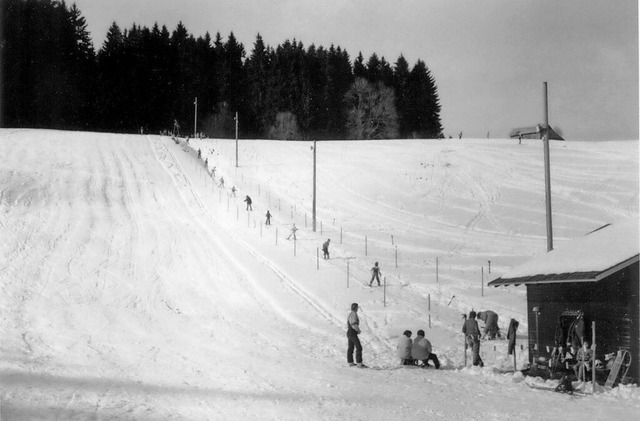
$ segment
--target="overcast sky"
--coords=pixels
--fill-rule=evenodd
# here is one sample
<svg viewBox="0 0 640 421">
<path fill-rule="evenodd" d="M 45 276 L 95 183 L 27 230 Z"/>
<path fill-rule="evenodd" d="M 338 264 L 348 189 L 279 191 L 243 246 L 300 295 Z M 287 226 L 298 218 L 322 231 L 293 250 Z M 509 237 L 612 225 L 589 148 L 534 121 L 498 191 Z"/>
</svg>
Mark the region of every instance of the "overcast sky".
<svg viewBox="0 0 640 421">
<path fill-rule="evenodd" d="M 567 140 L 639 139 L 638 106 L 638 0 L 315 0 L 73 0 L 87 20 L 97 50 L 102 46 L 108 28 L 114 20 L 124 30 L 134 23 L 150 27 L 156 22 L 172 31 L 180 20 L 194 37 L 220 32 L 224 40 L 232 32 L 250 54 L 257 34 L 261 34 L 265 43 L 274 46 L 294 37 L 305 44 L 328 47 L 333 44 L 347 50 L 352 60 L 361 52 L 366 60 L 374 52 L 393 64 L 402 53 L 412 66 L 418 59 L 424 60 L 435 78 L 442 106 L 441 117 L 445 135 L 472 137 L 506 137 L 511 129 L 543 122 L 543 82 L 548 82 L 550 125 L 560 129 Z"/>
</svg>

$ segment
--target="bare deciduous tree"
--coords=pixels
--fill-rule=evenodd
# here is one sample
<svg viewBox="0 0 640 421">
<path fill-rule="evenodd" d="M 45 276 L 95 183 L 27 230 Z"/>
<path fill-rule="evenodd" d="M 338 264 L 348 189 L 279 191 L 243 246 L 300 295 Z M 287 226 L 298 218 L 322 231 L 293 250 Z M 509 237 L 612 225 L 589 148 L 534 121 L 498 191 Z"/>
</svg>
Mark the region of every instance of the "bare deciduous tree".
<svg viewBox="0 0 640 421">
<path fill-rule="evenodd" d="M 396 138 L 398 134 L 398 122 L 393 89 L 385 86 L 381 83 L 373 85 L 363 78 L 358 77 L 345 96 L 348 112 L 347 123 L 348 137 L 352 139 L 381 139 Z"/>
</svg>

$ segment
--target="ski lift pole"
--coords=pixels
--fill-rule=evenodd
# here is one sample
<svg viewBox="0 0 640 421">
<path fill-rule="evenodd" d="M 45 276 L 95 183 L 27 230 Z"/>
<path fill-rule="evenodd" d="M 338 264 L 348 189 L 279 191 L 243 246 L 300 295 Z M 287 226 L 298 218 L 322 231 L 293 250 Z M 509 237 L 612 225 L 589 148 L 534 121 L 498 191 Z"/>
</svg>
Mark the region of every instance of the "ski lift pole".
<svg viewBox="0 0 640 421">
<path fill-rule="evenodd" d="M 595 394 L 596 376 L 595 358 L 596 354 L 596 328 L 595 321 L 592 321 L 592 376 L 592 394 Z"/>
<path fill-rule="evenodd" d="M 347 288 L 349 288 L 349 260 L 347 260 Z"/>
<path fill-rule="evenodd" d="M 387 276 L 383 277 L 383 306 L 386 307 L 386 277 Z"/>
</svg>

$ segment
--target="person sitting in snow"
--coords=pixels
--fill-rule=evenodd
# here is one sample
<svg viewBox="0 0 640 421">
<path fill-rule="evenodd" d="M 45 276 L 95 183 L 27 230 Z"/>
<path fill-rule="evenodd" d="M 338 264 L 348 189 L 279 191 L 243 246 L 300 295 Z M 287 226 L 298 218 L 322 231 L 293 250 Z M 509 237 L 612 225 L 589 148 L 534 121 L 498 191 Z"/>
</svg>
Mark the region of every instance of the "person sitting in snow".
<svg viewBox="0 0 640 421">
<path fill-rule="evenodd" d="M 476 319 L 476 313 L 474 310 L 470 311 L 468 319 L 466 319 L 461 331 L 466 335 L 466 347 L 472 349 L 473 361 L 473 365 L 483 367 L 484 365 L 482 360 L 480 356 L 480 337 L 481 333 Z"/>
<path fill-rule="evenodd" d="M 412 348 L 413 343 L 411 338 L 412 332 L 409 330 L 405 330 L 402 336 L 400 336 L 397 347 L 397 355 L 400 359 L 401 365 L 414 365 L 414 361 L 411 354 Z"/>
<path fill-rule="evenodd" d="M 490 310 L 486 310 L 477 313 L 477 319 L 482 320 L 485 324 L 483 334 L 490 339 L 500 338 L 501 337 L 500 330 L 498 326 L 498 315 L 494 312 Z"/>
<path fill-rule="evenodd" d="M 416 361 L 421 361 L 422 363 L 421 367 L 429 367 L 429 361 L 433 362 L 436 369 L 439 369 L 440 365 L 437 355 L 432 352 L 432 347 L 430 341 L 425 338 L 425 332 L 422 330 L 418 330 L 416 339 L 413 342 L 411 353 L 411 357 Z"/>
</svg>

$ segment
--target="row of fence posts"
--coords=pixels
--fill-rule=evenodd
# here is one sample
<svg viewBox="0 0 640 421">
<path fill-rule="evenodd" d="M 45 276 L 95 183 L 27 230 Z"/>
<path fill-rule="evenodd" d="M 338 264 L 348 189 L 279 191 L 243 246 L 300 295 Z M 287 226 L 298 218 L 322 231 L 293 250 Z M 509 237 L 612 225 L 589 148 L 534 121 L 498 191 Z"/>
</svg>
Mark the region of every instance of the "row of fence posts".
<svg viewBox="0 0 640 421">
<path fill-rule="evenodd" d="M 428 326 L 432 329 L 431 304 L 431 295 L 428 293 L 427 300 Z M 395 268 L 398 268 L 398 247 L 395 243 L 394 235 L 391 233 L 391 244 L 394 246 Z M 435 271 L 436 283 L 439 283 L 439 257 L 435 258 Z M 386 276 L 383 279 L 383 306 L 386 307 L 386 293 L 387 285 Z M 481 296 L 484 297 L 484 267 L 481 267 Z M 364 242 L 364 254 L 368 257 L 368 236 L 365 235 Z M 347 288 L 349 288 L 350 274 L 350 262 L 347 258 Z M 294 215 L 298 215 L 296 205 L 291 205 L 291 218 L 295 220 Z M 293 243 L 293 255 L 297 256 L 297 240 L 294 236 Z M 319 255 L 320 251 L 318 247 L 316 250 L 316 261 L 317 270 L 319 270 Z M 514 348 L 513 355 L 514 372 L 517 370 L 516 359 L 516 352 Z M 276 226 L 275 233 L 275 245 L 278 246 L 278 229 Z M 340 244 L 343 244 L 343 228 L 340 226 Z M 268 190 L 267 195 L 269 207 L 271 206 L 271 194 Z M 307 214 L 305 211 L 304 218 L 305 228 L 308 227 Z M 260 236 L 263 237 L 263 224 L 261 220 L 260 225 Z M 491 274 L 491 261 L 488 259 L 488 273 Z M 250 229 L 250 215 L 248 212 L 247 217 L 247 225 Z M 323 224 L 320 220 L 320 235 L 323 235 Z M 227 199 L 227 211 L 230 211 L 230 198 Z M 281 199 L 278 197 L 278 210 L 281 211 Z M 239 221 L 239 205 L 237 205 L 236 216 Z M 258 195 L 261 196 L 261 191 L 260 184 L 258 184 Z M 219 202 L 221 202 L 222 189 L 219 190 Z M 455 295 L 449 300 L 448 307 L 455 297 Z M 215 180 L 212 180 L 212 188 L 215 187 Z M 494 344 L 493 349 L 495 358 L 496 347 Z M 244 174 L 241 173 L 242 180 L 244 183 Z M 207 185 L 207 181 L 205 176 L 205 188 Z M 250 191 L 252 191 L 252 185 L 250 181 Z M 519 350 L 523 351 L 522 343 Z M 466 365 L 466 351 L 465 353 L 465 367 Z M 335 217 L 332 224 L 335 226 Z"/>
<path fill-rule="evenodd" d="M 393 234 L 391 234 L 391 243 L 394 247 L 394 252 L 395 268 L 398 268 L 398 247 L 395 243 L 395 239 Z M 484 297 L 484 267 L 481 267 L 481 296 Z M 431 329 L 431 302 L 429 293 L 428 298 L 428 312 L 429 326 Z M 435 275 L 436 279 L 436 283 L 439 283 L 439 258 L 436 256 L 436 271 Z M 368 235 L 364 236 L 364 254 L 368 257 Z M 386 308 L 386 277 L 384 277 L 383 299 L 383 303 Z M 294 215 L 297 215 L 297 208 L 295 204 L 291 206 L 291 218 L 294 219 Z M 347 259 L 347 289 L 349 285 L 350 270 L 349 266 L 350 262 Z M 293 247 L 293 255 L 297 256 L 297 242 L 294 236 Z M 343 228 L 340 226 L 340 244 L 343 244 Z M 266 193 L 268 200 L 269 208 L 271 204 L 271 191 Z M 275 244 L 278 245 L 278 229 L 276 226 L 275 235 Z M 307 214 L 305 211 L 304 218 L 305 227 L 308 227 Z M 317 268 L 319 271 L 319 247 L 317 250 Z M 247 217 L 247 225 L 250 229 L 250 215 L 248 212 Z M 320 220 L 320 235 L 323 235 L 323 224 Z M 227 205 L 227 211 L 230 211 L 230 199 L 228 196 Z M 278 210 L 281 211 L 281 198 L 278 198 Z M 236 214 L 237 220 L 239 220 L 239 205 L 237 205 Z M 489 259 L 488 264 L 488 273 L 491 273 L 491 262 Z M 261 194 L 261 189 L 260 184 L 257 184 L 259 197 Z M 260 227 L 260 235 L 263 236 L 262 224 L 261 220 Z M 219 191 L 219 202 L 221 202 L 222 188 Z M 244 182 L 244 172 L 241 175 L 242 182 Z M 212 187 L 215 187 L 215 180 L 212 180 Z M 250 191 L 252 191 L 252 182 L 250 182 Z M 209 175 L 213 176 L 213 174 L 209 174 L 208 167 L 206 171 Z M 197 166 L 199 159 L 195 161 Z M 205 176 L 205 187 L 207 182 Z M 236 169 L 236 178 L 237 176 L 237 167 Z M 335 217 L 333 221 L 335 226 Z"/>
</svg>

